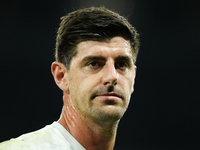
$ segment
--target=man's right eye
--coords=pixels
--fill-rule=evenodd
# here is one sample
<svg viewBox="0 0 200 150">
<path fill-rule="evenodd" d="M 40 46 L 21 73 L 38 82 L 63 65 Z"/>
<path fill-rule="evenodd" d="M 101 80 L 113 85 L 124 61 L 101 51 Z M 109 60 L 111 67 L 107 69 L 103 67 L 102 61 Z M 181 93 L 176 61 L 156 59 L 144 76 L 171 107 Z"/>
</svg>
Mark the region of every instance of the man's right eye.
<svg viewBox="0 0 200 150">
<path fill-rule="evenodd" d="M 98 63 L 96 62 L 92 62 L 88 63 L 88 66 L 93 67 L 99 66 L 98 65 Z"/>
<path fill-rule="evenodd" d="M 92 69 L 97 69 L 101 67 L 103 65 L 99 62 L 95 61 L 92 61 L 90 62 L 86 65 Z"/>
</svg>

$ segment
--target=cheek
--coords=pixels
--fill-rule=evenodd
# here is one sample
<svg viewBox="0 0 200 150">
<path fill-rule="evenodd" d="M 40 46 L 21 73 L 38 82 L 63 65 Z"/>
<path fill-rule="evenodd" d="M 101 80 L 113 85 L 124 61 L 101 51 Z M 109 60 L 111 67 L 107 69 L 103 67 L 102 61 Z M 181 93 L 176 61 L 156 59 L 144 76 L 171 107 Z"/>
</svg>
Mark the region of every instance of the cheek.
<svg viewBox="0 0 200 150">
<path fill-rule="evenodd" d="M 92 81 L 91 79 L 88 79 L 80 75 L 74 75 L 74 77 L 72 77 L 71 84 L 70 89 L 71 87 L 71 91 L 73 91 L 73 96 L 79 99 L 81 99 L 85 97 L 86 98 L 88 94 L 89 89 Z"/>
<path fill-rule="evenodd" d="M 135 75 L 133 74 L 129 74 L 131 75 L 127 76 L 126 81 L 127 79 L 127 86 L 126 84 L 127 88 L 128 88 L 129 88 L 130 94 L 134 91 L 135 77 Z M 127 90 L 128 90 L 129 89 L 127 89 Z"/>
</svg>

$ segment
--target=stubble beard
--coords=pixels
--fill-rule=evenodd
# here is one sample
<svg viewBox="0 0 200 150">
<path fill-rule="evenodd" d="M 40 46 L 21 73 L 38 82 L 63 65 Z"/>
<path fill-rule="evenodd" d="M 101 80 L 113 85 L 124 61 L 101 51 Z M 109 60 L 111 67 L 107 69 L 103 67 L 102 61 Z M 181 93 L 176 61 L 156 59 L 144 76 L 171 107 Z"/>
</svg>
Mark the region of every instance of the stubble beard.
<svg viewBox="0 0 200 150">
<path fill-rule="evenodd" d="M 90 108 L 92 108 L 93 102 L 93 100 L 95 104 L 95 97 L 100 94 L 108 92 L 114 92 L 120 95 L 122 100 L 122 105 L 116 106 L 115 102 L 111 101 L 105 101 L 105 103 L 102 107 L 98 107 L 95 109 L 91 110 L 91 113 L 96 120 L 99 121 L 107 123 L 111 123 L 118 122 L 123 116 L 126 110 L 127 110 L 128 104 L 129 103 L 122 90 L 118 89 L 113 86 L 108 86 L 110 87 L 106 87 L 100 88 L 96 90 L 95 89 L 90 93 L 92 93 L 91 96 L 90 100 L 91 104 Z"/>
</svg>

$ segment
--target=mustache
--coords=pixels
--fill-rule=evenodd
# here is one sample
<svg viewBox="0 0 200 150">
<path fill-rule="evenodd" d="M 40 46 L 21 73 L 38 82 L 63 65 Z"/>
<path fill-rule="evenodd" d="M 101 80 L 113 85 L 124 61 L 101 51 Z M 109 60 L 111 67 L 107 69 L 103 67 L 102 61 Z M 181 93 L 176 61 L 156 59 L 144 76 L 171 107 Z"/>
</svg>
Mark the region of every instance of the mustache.
<svg viewBox="0 0 200 150">
<path fill-rule="evenodd" d="M 94 99 L 96 96 L 101 95 L 105 93 L 112 93 L 110 92 L 115 93 L 118 95 L 124 100 L 124 92 L 120 89 L 117 88 L 113 86 L 105 87 L 104 85 L 104 87 L 96 89 L 95 89 L 91 92 L 92 94 L 91 95 L 91 99 Z"/>
</svg>

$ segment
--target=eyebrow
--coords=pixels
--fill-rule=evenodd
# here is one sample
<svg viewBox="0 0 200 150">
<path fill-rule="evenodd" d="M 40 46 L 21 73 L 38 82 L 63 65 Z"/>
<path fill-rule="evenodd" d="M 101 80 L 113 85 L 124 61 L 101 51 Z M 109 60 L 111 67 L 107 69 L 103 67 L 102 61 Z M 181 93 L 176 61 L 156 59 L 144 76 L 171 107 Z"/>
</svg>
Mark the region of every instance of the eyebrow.
<svg viewBox="0 0 200 150">
<path fill-rule="evenodd" d="M 122 61 L 125 61 L 131 63 L 133 61 L 132 57 L 124 56 L 119 56 L 114 60 L 116 61 L 120 61 L 118 60 Z"/>
<path fill-rule="evenodd" d="M 96 60 L 102 61 L 106 61 L 106 58 L 102 56 L 87 56 L 83 58 L 82 61 L 82 62 Z M 133 61 L 132 57 L 124 56 L 117 56 L 119 57 L 115 58 L 115 61 L 125 61 L 129 63 L 131 63 Z"/>
<path fill-rule="evenodd" d="M 82 61 L 83 62 L 87 61 L 96 60 L 105 61 L 107 59 L 102 56 L 87 56 L 83 58 Z"/>
</svg>

